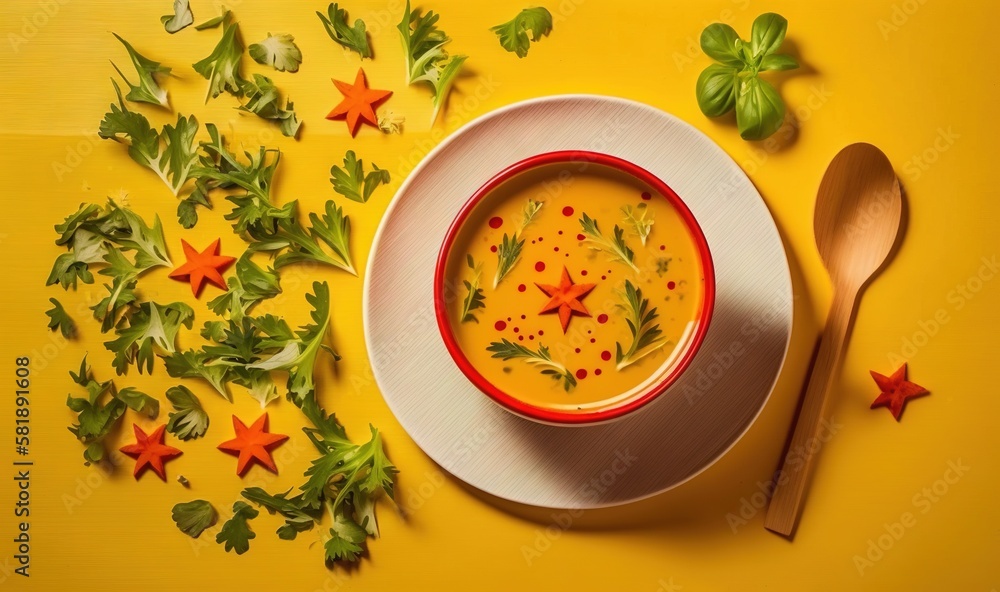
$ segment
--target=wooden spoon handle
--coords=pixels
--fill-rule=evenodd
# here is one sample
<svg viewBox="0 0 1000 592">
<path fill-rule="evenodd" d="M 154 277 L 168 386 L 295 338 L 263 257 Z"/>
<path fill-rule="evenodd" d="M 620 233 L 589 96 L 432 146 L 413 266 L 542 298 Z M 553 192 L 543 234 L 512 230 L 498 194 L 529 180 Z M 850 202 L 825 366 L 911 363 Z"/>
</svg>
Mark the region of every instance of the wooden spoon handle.
<svg viewBox="0 0 1000 592">
<path fill-rule="evenodd" d="M 834 299 L 809 381 L 795 425 L 794 432 L 782 466 L 774 480 L 775 487 L 765 519 L 765 528 L 787 536 L 792 533 L 798 520 L 804 500 L 806 488 L 816 458 L 824 442 L 817 433 L 823 419 L 828 391 L 838 369 L 853 316 L 857 297 L 857 290 L 841 290 L 835 292 Z"/>
</svg>

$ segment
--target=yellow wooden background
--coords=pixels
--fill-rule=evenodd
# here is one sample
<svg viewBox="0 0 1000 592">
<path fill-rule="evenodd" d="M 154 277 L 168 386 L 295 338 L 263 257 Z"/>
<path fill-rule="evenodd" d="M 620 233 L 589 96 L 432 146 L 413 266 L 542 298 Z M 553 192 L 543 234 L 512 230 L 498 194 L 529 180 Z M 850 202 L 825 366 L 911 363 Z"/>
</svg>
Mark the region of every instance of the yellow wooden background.
<svg viewBox="0 0 1000 592">
<path fill-rule="evenodd" d="M 395 92 L 382 108 L 406 116 L 405 134 L 387 137 L 368 127 L 352 140 L 341 123 L 322 119 L 339 98 L 329 78 L 352 80 L 360 61 L 329 41 L 314 12 L 322 2 L 230 0 L 248 45 L 271 32 L 292 32 L 305 57 L 298 74 L 270 72 L 245 58 L 245 71 L 267 73 L 289 94 L 305 124 L 298 142 L 282 137 L 264 122 L 239 114 L 229 95 L 202 104 L 205 82 L 189 67 L 214 47 L 220 31 L 165 33 L 159 21 L 172 2 L 25 0 L 0 3 L 1 244 L 4 273 L 1 373 L 13 374 L 15 355 L 33 357 L 30 582 L 13 574 L 12 381 L 0 399 L 0 588 L 50 590 L 375 589 L 882 590 L 993 590 L 1000 589 L 997 430 L 1000 402 L 994 380 L 1000 289 L 996 284 L 998 193 L 995 189 L 997 50 L 993 40 L 1000 10 L 987 0 L 698 1 L 542 0 L 556 18 L 554 31 L 521 60 L 503 51 L 487 28 L 515 16 L 525 3 L 438 0 L 421 5 L 439 11 L 453 51 L 471 56 L 442 122 L 431 129 L 429 91 L 406 85 L 398 31 L 402 0 L 346 2 L 352 17 L 367 21 L 376 57 L 364 64 L 371 86 Z M 70 293 L 43 283 L 56 255 L 51 227 L 82 202 L 123 194 L 143 216 L 161 215 L 174 262 L 182 260 L 181 237 L 201 247 L 220 235 L 224 253 L 238 256 L 244 246 L 222 219 L 228 205 L 220 199 L 193 231 L 181 230 L 174 217 L 175 201 L 156 176 L 127 159 L 123 146 L 96 138 L 97 124 L 113 98 L 111 58 L 129 72 L 128 58 L 111 31 L 131 41 L 143 53 L 176 69 L 168 83 L 173 109 L 218 125 L 237 142 L 253 149 L 262 142 L 284 151 L 275 194 L 312 212 L 333 196 L 327 171 L 348 149 L 392 172 L 392 182 L 364 206 L 340 199 L 354 223 L 353 251 L 362 270 L 375 229 L 394 191 L 412 167 L 437 141 L 473 117 L 518 100 L 557 93 L 584 92 L 616 95 L 645 102 L 685 119 L 712 137 L 746 170 L 774 214 L 788 251 L 796 297 L 792 348 L 774 394 L 756 424 L 730 453 L 702 475 L 673 491 L 627 507 L 570 515 L 517 506 L 487 497 L 443 474 L 402 431 L 371 382 L 360 321 L 362 281 L 334 271 L 287 271 L 284 296 L 271 304 L 296 323 L 306 319 L 305 279 L 326 279 L 333 285 L 333 335 L 344 362 L 320 375 L 320 399 L 361 439 L 369 421 L 383 430 L 391 458 L 402 469 L 398 491 L 403 514 L 383 505 L 379 513 L 383 536 L 355 569 L 327 569 L 315 533 L 287 543 L 273 536 L 280 519 L 263 514 L 251 524 L 258 535 L 245 556 L 228 554 L 212 541 L 194 545 L 170 521 L 171 505 L 201 496 L 224 508 L 250 483 L 281 490 L 299 484 L 312 456 L 297 409 L 282 401 L 270 408 L 272 430 L 292 436 L 277 454 L 280 476 L 253 468 L 243 481 L 234 476 L 234 459 L 213 449 L 231 434 L 230 412 L 252 421 L 260 409 L 245 395 L 229 405 L 200 383 L 189 382 L 213 417 L 207 438 L 181 444 L 185 455 L 168 464 L 168 483 L 149 475 L 134 482 L 130 462 L 110 475 L 82 464 L 81 447 L 65 429 L 73 417 L 63 402 L 74 386 L 66 373 L 88 351 L 99 380 L 114 376 L 101 336 L 85 308 L 102 290 L 95 284 Z M 764 531 L 759 487 L 776 467 L 812 349 L 831 296 L 812 238 L 813 199 L 826 164 L 840 148 L 854 141 L 872 141 L 888 154 L 905 188 L 910 207 L 906 239 L 893 263 L 866 292 L 833 405 L 834 431 L 822 455 L 798 535 L 792 543 Z M 786 46 L 805 67 L 775 78 L 798 126 L 781 144 L 745 144 L 730 121 L 710 122 L 697 111 L 693 85 L 708 61 L 696 47 L 701 29 L 711 21 L 728 21 L 745 37 L 757 13 L 779 11 L 791 22 Z M 910 360 L 910 377 L 934 393 L 910 404 L 898 425 L 886 410 L 867 409 L 877 393 L 867 370 L 889 373 L 900 359 Z M 49 296 L 59 297 L 82 327 L 80 338 L 66 343 L 45 329 Z M 189 291 L 160 270 L 142 279 L 145 294 L 160 301 L 191 300 Z M 160 397 L 172 381 L 158 362 L 153 374 L 117 380 Z M 219 13 L 212 1 L 192 0 L 196 24 Z M 159 126 L 177 115 L 137 106 Z M 219 292 L 209 287 L 196 307 L 199 324 L 210 316 L 203 302 Z M 172 480 L 179 473 L 191 480 L 190 491 Z"/>
</svg>

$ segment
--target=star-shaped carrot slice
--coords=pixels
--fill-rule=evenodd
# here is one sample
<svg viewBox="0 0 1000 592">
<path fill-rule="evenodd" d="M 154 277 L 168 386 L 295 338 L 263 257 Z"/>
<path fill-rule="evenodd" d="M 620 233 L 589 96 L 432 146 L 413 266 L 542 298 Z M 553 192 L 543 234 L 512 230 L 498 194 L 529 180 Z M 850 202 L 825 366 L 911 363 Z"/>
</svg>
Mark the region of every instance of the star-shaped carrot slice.
<svg viewBox="0 0 1000 592">
<path fill-rule="evenodd" d="M 236 437 L 219 445 L 218 448 L 223 451 L 238 455 L 237 475 L 242 476 L 247 471 L 251 463 L 255 460 L 273 472 L 277 473 L 277 469 L 268 449 L 275 447 L 289 438 L 285 435 L 268 433 L 268 416 L 266 412 L 248 428 L 241 420 L 234 415 L 233 422 Z"/>
<path fill-rule="evenodd" d="M 333 79 L 333 81 L 338 90 L 344 95 L 344 99 L 325 117 L 329 119 L 335 119 L 344 118 L 352 137 L 355 136 L 360 123 L 363 120 L 377 127 L 377 119 L 374 108 L 380 102 L 391 96 L 392 91 L 369 89 L 364 72 L 360 67 L 353 85 Z"/>
<path fill-rule="evenodd" d="M 136 443 L 119 448 L 121 452 L 136 459 L 133 475 L 136 479 L 149 466 L 158 474 L 161 479 L 165 480 L 164 460 L 178 456 L 182 454 L 181 450 L 164 444 L 165 431 L 166 425 L 161 425 L 148 436 L 138 425 L 133 424 Z"/>
<path fill-rule="evenodd" d="M 888 407 L 895 419 L 899 421 L 907 400 L 913 398 L 929 394 L 928 390 L 906 379 L 908 365 L 904 364 L 889 377 L 870 371 L 871 375 L 881 390 L 880 394 L 871 405 L 872 409 L 882 406 Z"/>
<path fill-rule="evenodd" d="M 205 280 L 225 290 L 227 286 L 221 272 L 230 266 L 236 259 L 232 257 L 220 256 L 220 238 L 216 240 L 200 253 L 184 240 L 181 241 L 187 262 L 170 273 L 168 277 L 181 281 L 189 281 L 195 298 L 199 296 Z"/>
<path fill-rule="evenodd" d="M 551 297 L 538 314 L 558 312 L 563 332 L 567 331 L 568 325 L 573 314 L 589 317 L 590 313 L 582 303 L 580 299 L 594 289 L 595 284 L 573 284 L 568 271 L 564 266 L 559 286 L 555 286 L 535 283 L 535 285 L 547 295 Z"/>
</svg>

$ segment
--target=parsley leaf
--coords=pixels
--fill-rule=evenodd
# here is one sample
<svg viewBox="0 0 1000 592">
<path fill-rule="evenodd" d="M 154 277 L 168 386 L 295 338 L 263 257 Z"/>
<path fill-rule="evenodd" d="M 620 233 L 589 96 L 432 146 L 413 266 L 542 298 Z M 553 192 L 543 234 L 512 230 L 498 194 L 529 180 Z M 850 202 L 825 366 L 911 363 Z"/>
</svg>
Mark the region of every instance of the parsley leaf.
<svg viewBox="0 0 1000 592">
<path fill-rule="evenodd" d="M 324 545 L 327 561 L 333 561 L 342 560 L 354 562 L 363 551 L 361 544 L 367 539 L 368 533 L 349 516 L 344 509 L 335 513 L 332 527 L 329 532 L 330 537 Z"/>
<path fill-rule="evenodd" d="M 278 122 L 282 134 L 287 137 L 295 137 L 301 125 L 294 110 L 293 102 L 286 100 L 285 109 L 280 108 L 280 94 L 271 79 L 259 74 L 253 74 L 254 82 L 244 82 L 243 89 L 244 93 L 248 99 L 246 104 L 239 107 L 241 111 L 250 112 L 261 118 Z"/>
<path fill-rule="evenodd" d="M 48 327 L 54 331 L 59 330 L 64 337 L 70 338 L 75 334 L 76 328 L 74 322 L 65 310 L 60 302 L 55 297 L 48 300 L 53 304 L 53 308 L 44 313 L 49 317 Z"/>
<path fill-rule="evenodd" d="M 287 326 L 258 322 L 256 326 L 273 339 L 269 345 L 281 347 L 280 351 L 265 359 L 249 365 L 248 369 L 271 370 L 285 370 L 289 373 L 287 385 L 289 399 L 300 405 L 307 398 L 313 396 L 315 391 L 314 368 L 320 350 L 325 350 L 332 355 L 335 361 L 341 358 L 325 342 L 328 333 L 331 313 L 329 287 L 327 283 L 313 282 L 313 293 L 305 295 L 312 308 L 311 316 L 314 323 L 300 328 L 293 337 L 287 333 Z"/>
<path fill-rule="evenodd" d="M 509 52 L 514 52 L 520 58 L 526 57 L 531 41 L 538 42 L 542 37 L 550 34 L 552 27 L 552 14 L 543 7 L 523 9 L 515 18 L 508 22 L 489 28 L 498 36 L 501 46 Z M 532 31 L 529 42 L 528 30 Z"/>
<path fill-rule="evenodd" d="M 166 392 L 166 397 L 176 411 L 169 413 L 166 430 L 182 440 L 194 439 L 204 435 L 209 425 L 209 418 L 197 397 L 186 387 L 181 385 L 169 388 Z"/>
<path fill-rule="evenodd" d="M 348 150 L 344 158 L 344 169 L 334 164 L 330 171 L 331 176 L 330 180 L 336 192 L 351 200 L 363 203 L 367 202 L 374 190 L 381 184 L 388 184 L 390 180 L 389 170 L 381 169 L 373 163 L 373 170 L 365 175 L 364 170 L 364 165 L 362 160 L 357 159 L 354 150 Z"/>
<path fill-rule="evenodd" d="M 265 269 L 254 263 L 247 251 L 237 262 L 235 266 L 235 275 L 228 279 L 229 291 L 209 302 L 208 306 L 212 311 L 221 316 L 227 313 L 231 319 L 238 321 L 242 319 L 250 309 L 262 300 L 272 298 L 281 293 L 279 277 L 273 268 Z"/>
<path fill-rule="evenodd" d="M 172 519 L 180 530 L 193 538 L 198 538 L 203 531 L 214 524 L 217 519 L 217 513 L 213 506 L 207 500 L 194 500 L 189 502 L 175 504 L 172 509 Z"/>
<path fill-rule="evenodd" d="M 151 373 L 154 356 L 154 346 L 172 354 L 175 350 L 175 339 L 181 325 L 191 328 L 194 312 L 187 304 L 177 302 L 163 306 L 152 302 L 144 302 L 127 319 L 127 323 L 121 323 L 116 329 L 117 339 L 105 342 L 105 347 L 115 353 L 114 366 L 119 375 L 126 374 L 129 365 L 134 363 L 140 372 Z"/>
<path fill-rule="evenodd" d="M 222 37 L 210 55 L 193 65 L 194 69 L 210 82 L 206 95 L 206 103 L 209 97 L 214 98 L 225 91 L 237 97 L 242 96 L 242 88 L 246 82 L 241 75 L 241 62 L 243 46 L 240 40 L 238 23 L 234 20 L 230 11 L 226 11 L 221 18 L 223 29 Z"/>
<path fill-rule="evenodd" d="M 234 550 L 239 556 L 249 550 L 249 541 L 257 536 L 250 528 L 248 521 L 257 517 L 260 512 L 244 502 L 238 501 L 233 504 L 233 516 L 225 522 L 216 538 L 216 542 L 224 545 L 227 552 Z"/>
<path fill-rule="evenodd" d="M 136 70 L 139 78 L 139 84 L 135 85 L 131 83 L 122 71 L 112 61 L 112 65 L 130 89 L 126 97 L 129 101 L 149 103 L 169 108 L 169 101 L 167 92 L 160 87 L 156 81 L 154 75 L 168 75 L 171 69 L 141 55 L 125 40 L 119 35 L 112 33 L 125 47 Z"/>
<path fill-rule="evenodd" d="M 198 129 L 198 121 L 193 115 L 186 117 L 179 115 L 175 125 L 165 125 L 160 133 L 151 127 L 147 119 L 142 114 L 128 110 L 117 83 L 113 81 L 118 99 L 118 105 L 112 104 L 100 124 L 98 135 L 104 139 L 111 139 L 127 145 L 129 156 L 137 163 L 150 169 L 157 174 L 176 196 L 189 177 L 190 172 L 197 159 L 194 137 Z"/>
<path fill-rule="evenodd" d="M 251 44 L 248 49 L 250 57 L 259 64 L 272 66 L 279 71 L 297 72 L 302 60 L 301 52 L 294 42 L 293 36 L 289 34 L 282 34 L 272 35 L 268 32 L 268 37 L 257 43 Z"/>
<path fill-rule="evenodd" d="M 203 379 L 213 386 L 225 399 L 231 402 L 232 398 L 225 385 L 228 380 L 228 368 L 224 366 L 215 366 L 208 364 L 210 357 L 202 352 L 190 350 L 185 352 L 176 352 L 163 358 L 166 370 L 169 376 L 177 378 L 199 378 Z"/>
<path fill-rule="evenodd" d="M 159 400 L 139 391 L 133 387 L 126 387 L 116 393 L 116 397 L 126 404 L 126 406 L 138 413 L 144 413 L 151 419 L 155 418 L 159 412 Z"/>
<path fill-rule="evenodd" d="M 249 501 L 264 508 L 271 514 L 280 514 L 285 520 L 285 524 L 277 530 L 277 535 L 284 540 L 290 540 L 295 539 L 298 533 L 311 529 L 320 518 L 321 512 L 305 503 L 302 494 L 287 498 L 291 490 L 273 495 L 258 487 L 250 487 L 242 491 L 241 495 Z"/>
<path fill-rule="evenodd" d="M 552 14 L 543 7 L 523 9 L 515 18 L 508 22 L 489 28 L 498 36 L 501 46 L 509 52 L 514 52 L 520 58 L 526 57 L 531 41 L 537 42 L 544 36 L 550 35 L 552 27 Z M 527 30 L 531 30 L 531 36 L 529 41 Z"/>
<path fill-rule="evenodd" d="M 87 398 L 75 398 L 68 394 L 66 403 L 69 408 L 77 414 L 77 423 L 67 429 L 86 446 L 83 456 L 86 462 L 91 463 L 100 462 L 104 456 L 103 439 L 107 436 L 126 410 L 126 404 L 115 395 L 114 385 L 112 381 L 98 382 L 93 378 L 91 369 L 84 356 L 79 374 L 69 372 L 75 383 L 84 387 L 87 391 Z"/>
<path fill-rule="evenodd" d="M 322 22 L 330 38 L 343 47 L 357 53 L 363 58 L 372 58 L 373 54 L 369 44 L 365 23 L 360 19 L 356 20 L 353 27 L 349 26 L 347 20 L 347 10 L 338 7 L 338 3 L 331 3 L 328 7 L 328 17 L 319 11 L 315 12 Z"/>
<path fill-rule="evenodd" d="M 435 26 L 440 16 L 429 10 L 425 16 L 416 11 L 412 11 L 408 0 L 402 20 L 398 26 L 406 59 L 407 84 L 411 85 L 422 81 L 431 85 L 434 91 L 431 125 L 435 121 L 467 56 L 463 55 L 450 56 L 442 47 L 452 40 L 442 31 Z"/>
</svg>

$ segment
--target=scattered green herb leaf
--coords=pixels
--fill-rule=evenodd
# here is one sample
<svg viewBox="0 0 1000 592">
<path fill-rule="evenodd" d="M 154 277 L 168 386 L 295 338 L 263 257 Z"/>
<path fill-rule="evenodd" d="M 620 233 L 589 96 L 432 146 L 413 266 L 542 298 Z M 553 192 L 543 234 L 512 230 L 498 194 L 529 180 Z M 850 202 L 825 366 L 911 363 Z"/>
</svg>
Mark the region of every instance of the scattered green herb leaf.
<svg viewBox="0 0 1000 592">
<path fill-rule="evenodd" d="M 194 137 L 198 129 L 198 121 L 193 115 L 186 117 L 179 115 L 175 125 L 165 125 L 159 133 L 151 127 L 146 117 L 127 108 L 117 83 L 113 81 L 118 100 L 118 105 L 112 104 L 100 124 L 98 135 L 104 139 L 111 139 L 128 146 L 128 154 L 137 163 L 150 169 L 157 174 L 176 196 L 189 177 L 189 174 L 197 159 Z"/>
<path fill-rule="evenodd" d="M 152 420 L 159 414 L 159 400 L 139 391 L 133 387 L 125 387 L 117 392 L 116 396 L 126 404 L 129 408 L 138 413 L 143 413 Z"/>
<path fill-rule="evenodd" d="M 55 298 L 48 299 L 54 306 L 45 313 L 49 318 L 48 327 L 54 331 L 58 330 L 65 338 L 71 338 L 75 333 L 75 323 L 65 310 L 60 302 Z"/>
<path fill-rule="evenodd" d="M 175 338 L 181 326 L 192 327 L 194 312 L 188 305 L 178 302 L 166 305 L 158 305 L 153 302 L 143 302 L 127 319 L 127 323 L 121 323 L 116 328 L 117 339 L 105 342 L 105 347 L 115 354 L 114 365 L 118 374 L 126 374 L 129 365 L 135 364 L 140 373 L 151 373 L 155 346 L 169 354 L 175 352 Z"/>
<path fill-rule="evenodd" d="M 117 34 L 112 33 L 125 47 L 138 75 L 139 84 L 135 85 L 131 83 L 122 71 L 112 62 L 113 67 L 123 79 L 130 90 L 126 96 L 129 101 L 149 103 L 165 107 L 169 107 L 168 93 L 158 85 L 154 75 L 168 75 L 171 69 L 141 55 L 125 40 Z"/>
<path fill-rule="evenodd" d="M 272 35 L 268 32 L 268 37 L 261 41 L 250 45 L 248 51 L 251 58 L 259 64 L 272 66 L 276 70 L 280 71 L 297 72 L 302 60 L 301 52 L 294 42 L 294 37 L 289 34 L 282 34 Z"/>
<path fill-rule="evenodd" d="M 237 97 L 242 96 L 243 87 L 246 82 L 241 75 L 241 62 L 243 47 L 240 39 L 239 26 L 232 16 L 231 11 L 226 11 L 221 18 L 223 29 L 222 37 L 210 55 L 192 66 L 201 75 L 210 81 L 206 95 L 206 103 L 209 97 L 214 98 L 225 91 Z"/>
<path fill-rule="evenodd" d="M 180 530 L 193 538 L 198 538 L 203 531 L 214 524 L 217 519 L 217 513 L 214 507 L 208 501 L 199 499 L 184 503 L 178 503 L 172 507 L 172 519 Z"/>
<path fill-rule="evenodd" d="M 331 3 L 328 7 L 328 16 L 318 11 L 316 13 L 322 22 L 330 38 L 343 47 L 359 54 L 363 58 L 372 58 L 373 54 L 369 44 L 365 23 L 360 19 L 356 20 L 353 27 L 348 26 L 347 11 L 339 7 L 337 3 Z"/>
<path fill-rule="evenodd" d="M 356 158 L 354 150 L 348 150 L 343 161 L 344 166 L 342 170 L 337 164 L 332 166 L 330 172 L 331 176 L 330 180 L 335 191 L 347 198 L 362 203 L 366 203 L 373 192 L 381 184 L 388 184 L 390 180 L 389 170 L 380 169 L 376 164 L 372 163 L 373 170 L 365 175 L 363 161 Z"/>
<path fill-rule="evenodd" d="M 377 119 L 379 129 L 386 134 L 401 134 L 403 129 L 403 125 L 405 122 L 405 117 L 401 115 L 395 114 L 391 111 L 387 111 L 383 114 L 379 114 Z"/>
<path fill-rule="evenodd" d="M 174 13 L 159 17 L 167 32 L 173 34 L 193 23 L 193 15 L 189 5 L 189 0 L 174 0 L 173 5 L 173 9 Z"/>
<path fill-rule="evenodd" d="M 258 362 L 249 365 L 248 369 L 271 370 L 285 370 L 289 373 L 287 385 L 289 399 L 300 405 L 315 393 L 314 370 L 319 352 L 323 349 L 333 356 L 334 362 L 341 358 L 325 341 L 328 334 L 331 312 L 329 287 L 327 283 L 313 282 L 313 293 L 307 293 L 306 298 L 312 308 L 311 316 L 313 323 L 300 328 L 294 336 L 290 335 L 286 325 L 282 327 L 268 323 L 256 322 L 257 327 L 271 339 L 267 344 L 273 347 L 281 347 L 278 352 Z"/>
<path fill-rule="evenodd" d="M 404 15 L 398 27 L 407 61 L 406 68 L 408 86 L 422 81 L 430 84 L 434 91 L 431 125 L 435 122 L 455 80 L 467 56 L 463 55 L 450 56 L 442 47 L 452 40 L 442 31 L 435 26 L 440 16 L 429 10 L 424 16 L 418 11 L 411 11 L 409 0 L 407 0 Z"/>
<path fill-rule="evenodd" d="M 166 392 L 166 397 L 173 407 L 174 411 L 169 414 L 166 430 L 182 440 L 194 439 L 204 435 L 209 427 L 209 417 L 202 407 L 198 398 L 186 387 L 182 385 L 170 387 Z"/>
<path fill-rule="evenodd" d="M 550 34 L 552 27 L 552 15 L 548 10 L 542 7 L 523 9 L 515 18 L 510 21 L 490 28 L 498 36 L 501 46 L 509 52 L 514 52 L 520 58 L 526 57 L 531 42 L 538 42 L 542 37 Z M 528 34 L 529 29 L 531 33 L 530 42 Z"/>
<path fill-rule="evenodd" d="M 218 315 L 222 316 L 228 313 L 230 319 L 237 321 L 242 319 L 252 307 L 263 300 L 275 297 L 281 293 L 280 283 L 278 274 L 271 268 L 265 269 L 254 263 L 247 251 L 237 262 L 235 266 L 235 275 L 231 276 L 227 281 L 229 288 L 227 292 L 208 303 L 209 308 Z"/>
<path fill-rule="evenodd" d="M 295 138 L 301 125 L 294 110 L 294 106 L 292 102 L 286 99 L 285 108 L 280 108 L 281 98 L 278 89 L 269 78 L 259 74 L 253 74 L 254 82 L 245 81 L 243 85 L 243 93 L 247 98 L 247 102 L 239 107 L 240 111 L 250 112 L 263 119 L 276 121 L 279 125 L 282 135 Z"/>
<path fill-rule="evenodd" d="M 227 552 L 234 550 L 239 556 L 249 550 L 250 540 L 254 539 L 257 535 L 251 530 L 248 522 L 258 516 L 259 512 L 243 501 L 236 501 L 233 506 L 233 516 L 225 522 L 216 537 L 216 542 L 224 545 Z"/>
<path fill-rule="evenodd" d="M 91 463 L 101 462 L 105 454 L 103 441 L 126 410 L 127 406 L 121 399 L 117 398 L 113 381 L 96 382 L 85 356 L 81 363 L 79 374 L 70 371 L 71 376 L 76 384 L 84 387 L 87 391 L 87 398 L 75 398 L 70 395 L 67 396 L 67 406 L 78 414 L 76 423 L 67 429 L 86 446 L 83 456 L 86 462 Z"/>
</svg>

